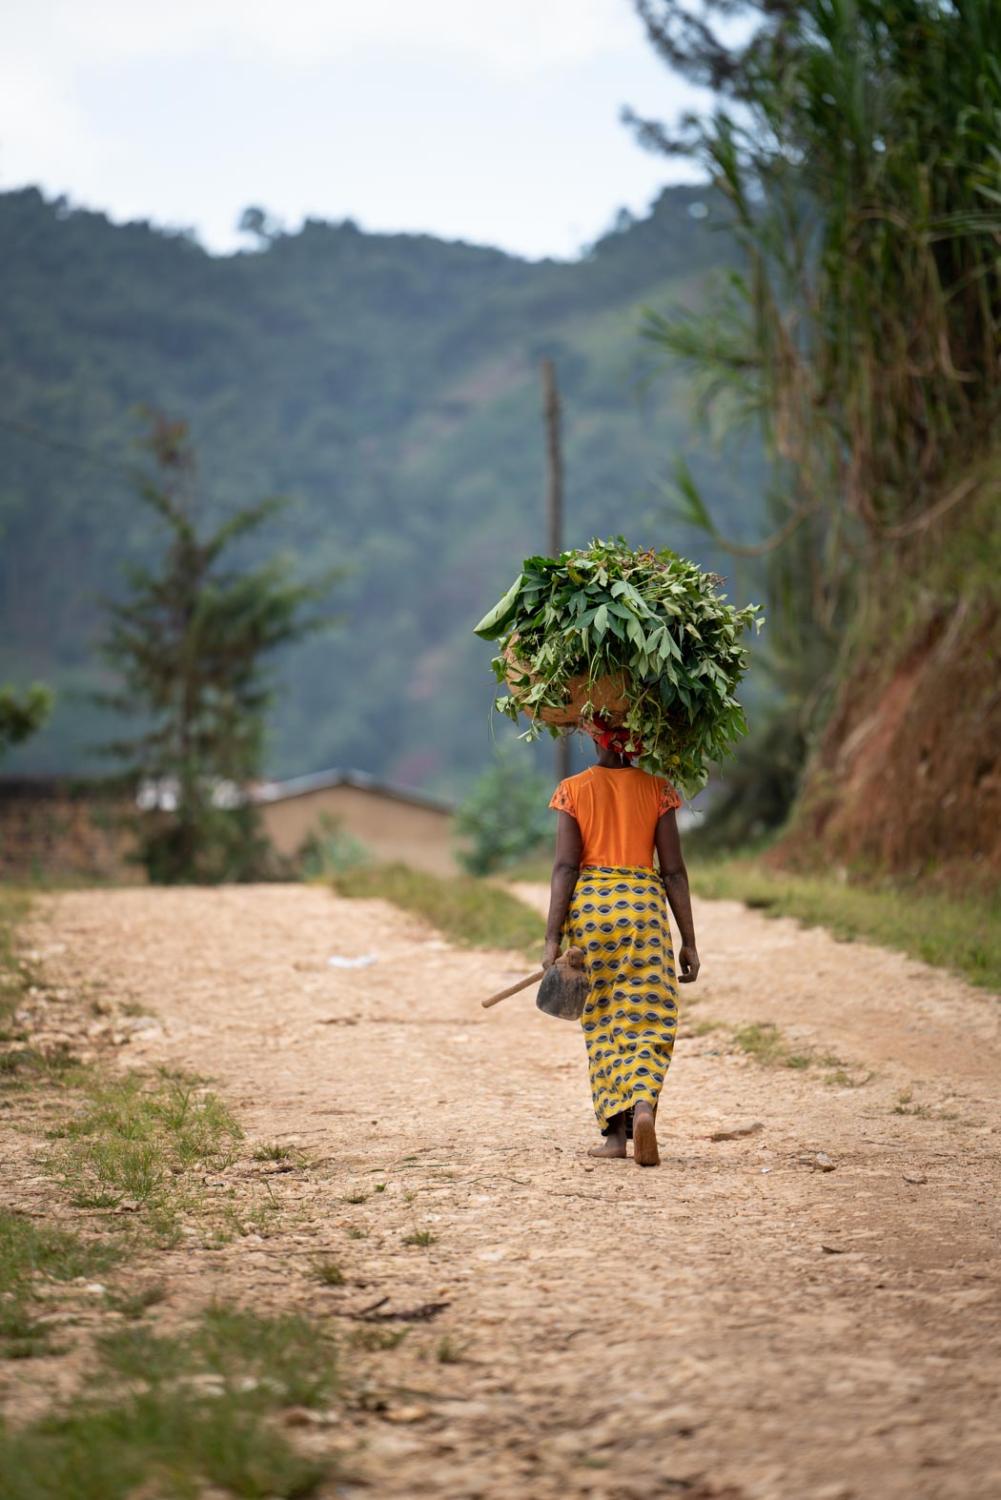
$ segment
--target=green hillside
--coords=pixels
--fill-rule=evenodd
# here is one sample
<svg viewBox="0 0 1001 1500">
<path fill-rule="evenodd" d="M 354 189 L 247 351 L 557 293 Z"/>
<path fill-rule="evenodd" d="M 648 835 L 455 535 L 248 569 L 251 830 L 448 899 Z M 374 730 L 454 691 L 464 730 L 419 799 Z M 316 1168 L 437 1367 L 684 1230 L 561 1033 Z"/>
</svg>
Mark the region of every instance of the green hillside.
<svg viewBox="0 0 1001 1500">
<path fill-rule="evenodd" d="M 740 511 L 756 512 L 760 472 L 754 459 L 697 455 L 686 384 L 655 362 L 637 333 L 642 307 L 696 302 L 708 270 L 721 264 L 727 241 L 689 207 L 706 194 L 679 187 L 665 191 L 649 216 L 606 236 L 578 261 L 529 263 L 495 250 L 419 236 L 365 234 L 352 224 L 312 223 L 232 256 L 212 257 L 191 239 L 138 224 L 121 226 L 26 190 L 0 196 L 4 272 L 0 295 L 0 680 L 47 679 L 60 693 L 52 723 L 5 768 L 75 772 L 101 764 L 93 750 L 114 728 L 85 698 L 102 679 L 95 653 L 101 599 L 119 590 L 122 563 L 148 553 L 153 525 L 129 484 L 141 404 L 190 420 L 199 452 L 206 504 L 218 510 L 277 491 L 294 498 L 280 525 L 279 543 L 311 572 L 339 563 L 351 571 L 335 598 L 341 622 L 335 633 L 295 648 L 279 665 L 281 693 L 273 716 L 269 769 L 282 775 L 345 763 L 411 783 L 453 792 L 490 751 L 488 652 L 469 627 L 543 537 L 544 483 L 538 369 L 543 354 L 555 358 L 564 398 L 570 544 L 599 532 L 687 548 L 726 572 L 725 561 L 667 522 L 659 490 L 678 447 L 687 449 L 708 495 L 733 532 L 743 530 Z"/>
</svg>

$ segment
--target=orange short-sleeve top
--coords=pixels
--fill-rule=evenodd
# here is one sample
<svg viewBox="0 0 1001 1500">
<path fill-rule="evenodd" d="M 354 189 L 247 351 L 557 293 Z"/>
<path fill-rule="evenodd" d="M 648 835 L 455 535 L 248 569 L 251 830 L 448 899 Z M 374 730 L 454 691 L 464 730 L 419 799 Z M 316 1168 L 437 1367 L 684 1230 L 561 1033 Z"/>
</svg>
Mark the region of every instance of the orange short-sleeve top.
<svg viewBox="0 0 1001 1500">
<path fill-rule="evenodd" d="M 579 825 L 582 837 L 581 866 L 653 867 L 655 834 L 658 821 L 665 812 L 681 807 L 681 799 L 674 787 L 665 780 L 633 767 L 617 769 L 595 766 L 561 782 L 550 800 L 550 807 L 571 814 Z"/>
</svg>

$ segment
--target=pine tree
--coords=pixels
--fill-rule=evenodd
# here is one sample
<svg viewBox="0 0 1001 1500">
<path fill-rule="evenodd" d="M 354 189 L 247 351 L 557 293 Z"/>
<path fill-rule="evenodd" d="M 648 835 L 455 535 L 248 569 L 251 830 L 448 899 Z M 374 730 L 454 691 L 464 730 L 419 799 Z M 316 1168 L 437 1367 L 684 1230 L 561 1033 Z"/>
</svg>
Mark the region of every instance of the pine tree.
<svg viewBox="0 0 1001 1500">
<path fill-rule="evenodd" d="M 274 496 L 244 507 L 205 537 L 199 532 L 196 460 L 185 423 L 154 416 L 145 443 L 153 469 L 139 480 L 139 496 L 161 519 L 167 530 L 166 548 L 156 565 L 130 567 L 126 600 L 109 606 L 109 629 L 101 653 L 120 678 L 120 687 L 100 699 L 105 705 L 144 721 L 143 731 L 106 748 L 126 763 L 153 806 L 138 817 L 139 857 L 152 881 L 165 883 L 255 878 L 268 871 L 268 846 L 246 789 L 260 774 L 266 711 L 273 696 L 264 658 L 327 622 L 310 608 L 326 594 L 333 577 L 314 583 L 297 582 L 282 559 L 243 569 L 227 565 L 232 544 L 256 531 L 286 504 Z"/>
</svg>

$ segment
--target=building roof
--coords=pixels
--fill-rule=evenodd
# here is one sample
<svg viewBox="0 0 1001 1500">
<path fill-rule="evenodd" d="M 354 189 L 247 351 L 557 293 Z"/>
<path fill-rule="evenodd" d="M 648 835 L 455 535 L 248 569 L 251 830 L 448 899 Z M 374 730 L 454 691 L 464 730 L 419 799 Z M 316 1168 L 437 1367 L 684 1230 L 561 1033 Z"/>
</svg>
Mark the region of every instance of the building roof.
<svg viewBox="0 0 1001 1500">
<path fill-rule="evenodd" d="M 262 782 L 255 785 L 251 793 L 252 800 L 258 803 L 274 803 L 324 790 L 347 787 L 450 815 L 454 810 L 454 805 L 445 799 L 417 790 L 382 781 L 367 773 L 353 770 L 330 769 L 281 781 Z"/>
<path fill-rule="evenodd" d="M 170 811 L 176 804 L 176 778 L 146 779 L 138 787 L 121 777 L 0 775 L 0 800 L 55 800 L 64 798 L 85 799 L 117 795 L 136 802 L 144 811 L 153 808 Z M 415 789 L 384 782 L 363 771 L 331 769 L 280 781 L 259 782 L 249 790 L 250 799 L 259 804 L 272 804 L 323 790 L 347 787 L 448 815 L 454 813 L 454 803 Z M 219 807 L 235 807 L 243 800 L 239 789 L 232 782 L 220 781 L 212 787 L 212 802 Z"/>
</svg>

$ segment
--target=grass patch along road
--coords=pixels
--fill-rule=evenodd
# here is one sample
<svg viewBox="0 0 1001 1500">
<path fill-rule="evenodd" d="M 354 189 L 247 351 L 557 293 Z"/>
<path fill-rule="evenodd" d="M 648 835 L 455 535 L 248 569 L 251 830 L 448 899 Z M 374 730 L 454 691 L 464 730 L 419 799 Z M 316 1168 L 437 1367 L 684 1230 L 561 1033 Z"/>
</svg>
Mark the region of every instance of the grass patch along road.
<svg viewBox="0 0 1001 1500">
<path fill-rule="evenodd" d="M 222 1304 L 209 1307 L 195 1325 L 178 1334 L 159 1335 L 144 1326 L 122 1328 L 96 1340 L 98 1367 L 88 1391 L 54 1412 L 15 1431 L 0 1429 L 0 1472 L 5 1473 L 4 1500 L 123 1500 L 139 1494 L 199 1495 L 210 1485 L 216 1492 L 249 1497 L 307 1497 L 329 1476 L 331 1464 L 299 1453 L 273 1423 L 279 1413 L 298 1408 L 322 1414 L 338 1396 L 340 1384 L 335 1345 L 314 1320 L 294 1315 L 263 1316 Z"/>
<path fill-rule="evenodd" d="M 899 886 L 847 883 L 833 876 L 792 874 L 773 871 L 750 857 L 693 860 L 689 872 L 694 893 L 706 899 L 732 899 L 772 916 L 791 916 L 810 926 L 823 926 L 841 940 L 863 939 L 905 952 L 912 957 L 959 974 L 978 986 L 1001 991 L 1001 920 L 998 903 L 986 894 L 972 893 L 959 898 Z"/>
<path fill-rule="evenodd" d="M 11 1359 L 28 1358 L 51 1350 L 53 1327 L 42 1319 L 47 1306 L 43 1293 L 54 1284 L 67 1284 L 105 1272 L 121 1258 L 121 1248 L 113 1243 L 86 1240 L 71 1230 L 48 1226 L 22 1214 L 0 1208 L 0 1357 Z"/>
<path fill-rule="evenodd" d="M 121 1079 L 108 1080 L 86 1076 L 81 1087 L 82 1107 L 48 1134 L 60 1141 L 52 1160 L 73 1190 L 73 1206 L 83 1208 L 113 1208 L 124 1202 L 147 1211 L 146 1225 L 160 1238 L 172 1238 L 177 1211 L 192 1199 L 191 1172 L 226 1168 L 243 1133 L 225 1104 L 198 1081 L 179 1074 L 144 1075 L 132 1073 Z"/>
<path fill-rule="evenodd" d="M 508 949 L 523 953 L 540 949 L 544 936 L 544 925 L 540 917 L 519 899 L 495 884 L 469 876 L 443 877 L 412 869 L 400 863 L 359 868 L 333 877 L 333 886 L 340 896 L 386 900 L 427 920 L 450 941 L 460 946 Z"/>
</svg>

